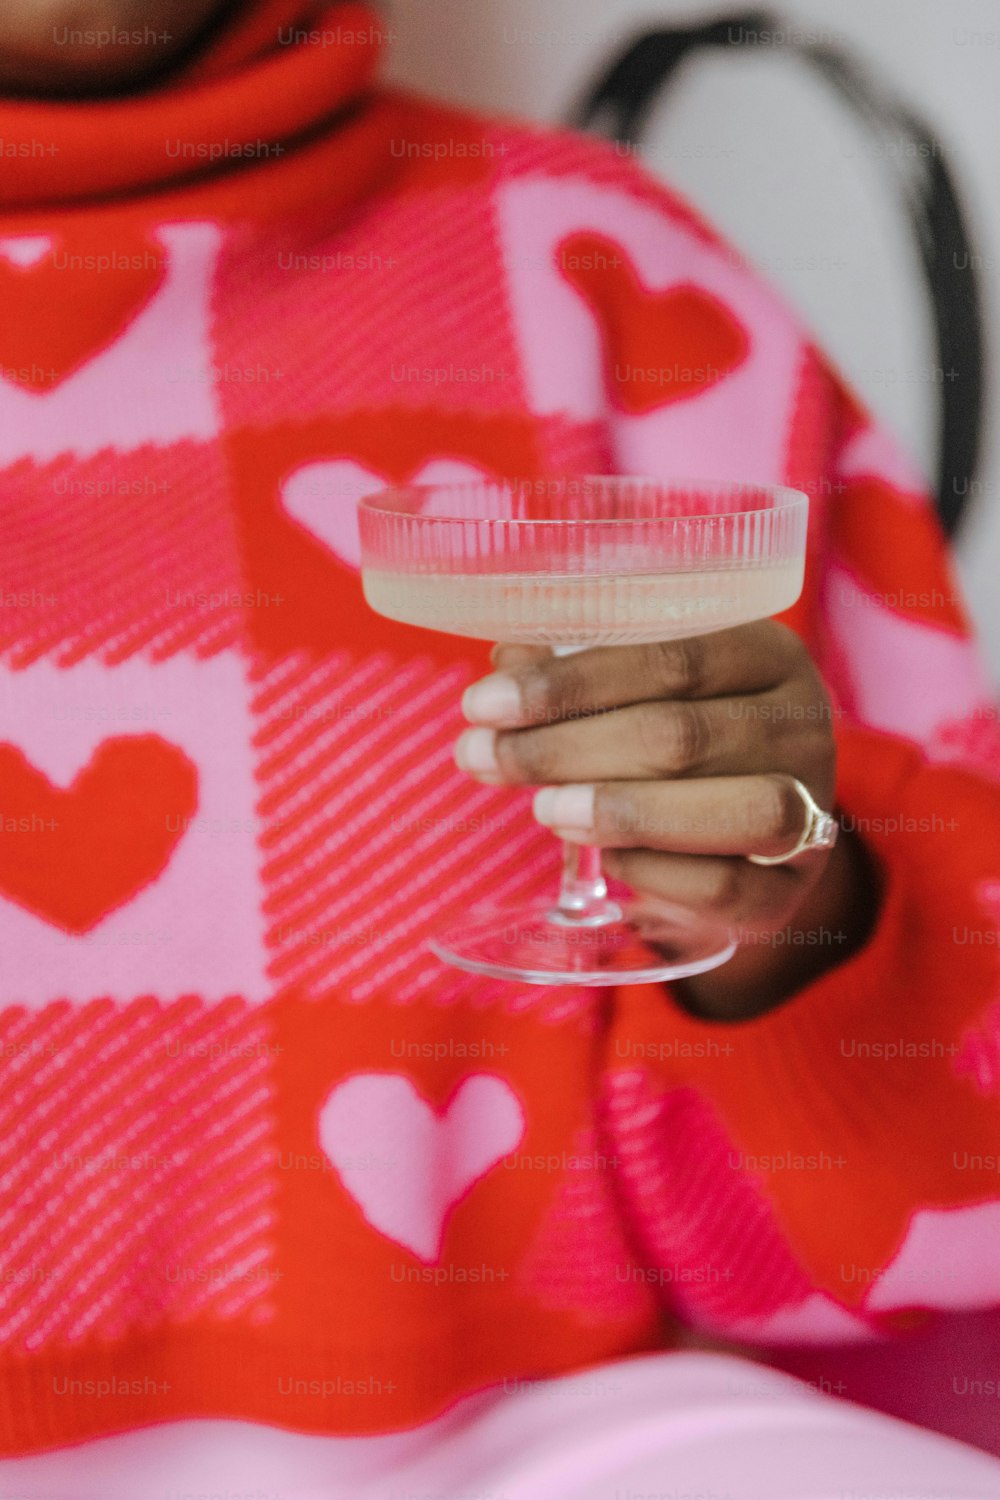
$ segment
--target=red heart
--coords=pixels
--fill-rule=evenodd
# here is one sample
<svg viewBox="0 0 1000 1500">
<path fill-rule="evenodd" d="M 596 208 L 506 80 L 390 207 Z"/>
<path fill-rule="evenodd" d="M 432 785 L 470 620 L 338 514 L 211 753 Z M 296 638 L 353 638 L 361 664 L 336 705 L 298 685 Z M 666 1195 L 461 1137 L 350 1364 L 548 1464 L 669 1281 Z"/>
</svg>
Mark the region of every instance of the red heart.
<svg viewBox="0 0 1000 1500">
<path fill-rule="evenodd" d="M 62 236 L 45 255 L 28 265 L 15 264 L 0 254 L 0 304 L 6 309 L 0 341 L 0 376 L 24 388 L 40 392 L 49 391 L 113 342 L 158 291 L 166 275 L 166 252 L 152 244 L 142 231 L 126 226 L 112 230 L 103 225 L 82 227 Z"/>
<path fill-rule="evenodd" d="M 842 492 L 830 510 L 829 540 L 832 551 L 851 567 L 869 593 L 895 612 L 968 637 L 971 631 L 945 543 L 931 508 L 917 505 L 884 480 L 874 476 L 856 476 L 840 488 Z"/>
<path fill-rule="evenodd" d="M 563 275 L 590 305 L 601 327 L 610 389 L 616 405 L 633 415 L 641 415 L 672 402 L 690 398 L 714 386 L 742 364 L 749 354 L 750 341 L 746 330 L 724 303 L 698 287 L 684 284 L 652 292 L 642 282 L 626 250 L 614 240 L 595 233 L 583 232 L 566 237 L 557 248 L 557 262 Z"/>
<path fill-rule="evenodd" d="M 101 743 L 91 760 L 66 790 L 55 786 L 12 744 L 0 744 L 0 894 L 69 933 L 81 934 L 93 928 L 113 910 L 125 904 L 163 871 L 197 806 L 197 771 L 183 751 L 155 735 L 113 738 Z"/>
<path fill-rule="evenodd" d="M 256 650 L 275 655 L 302 650 L 325 653 L 348 644 L 357 649 L 433 655 L 482 666 L 482 643 L 405 626 L 384 619 L 367 609 L 358 572 L 341 564 L 327 546 L 290 516 L 280 498 L 286 479 L 304 464 L 336 457 L 349 459 L 396 484 L 432 460 L 446 455 L 499 475 L 537 475 L 545 472 L 537 424 L 518 414 L 467 415 L 422 408 L 399 407 L 326 416 L 307 423 L 272 423 L 266 432 L 236 429 L 226 437 L 248 591 L 266 603 L 247 610 L 247 626 Z"/>
</svg>

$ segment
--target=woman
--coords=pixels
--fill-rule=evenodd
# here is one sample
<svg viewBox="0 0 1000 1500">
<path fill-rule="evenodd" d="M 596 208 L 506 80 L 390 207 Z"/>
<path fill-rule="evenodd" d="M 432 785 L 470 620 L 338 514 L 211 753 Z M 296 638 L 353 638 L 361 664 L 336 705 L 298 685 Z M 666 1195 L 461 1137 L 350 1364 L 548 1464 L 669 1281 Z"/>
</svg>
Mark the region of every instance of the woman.
<svg viewBox="0 0 1000 1500">
<path fill-rule="evenodd" d="M 560 1421 L 602 1429 L 580 1388 L 534 1381 L 682 1344 L 685 1329 L 746 1346 L 883 1339 L 924 1310 L 995 1302 L 990 1233 L 997 1207 L 997 751 L 992 712 L 931 511 L 915 476 L 786 312 L 677 197 L 593 141 L 459 113 L 373 82 L 383 23 L 362 4 L 74 4 L 19 0 L 3 16 L 1 268 L 6 308 L 1 394 L 4 851 L 0 863 L 5 1138 L 2 1441 L 11 1485 L 78 1494 L 121 1492 L 222 1473 L 236 1491 L 274 1459 L 286 1490 L 384 1494 L 407 1473 L 448 1491 L 501 1473 L 491 1454 L 514 1441 L 528 1468 L 501 1479 L 522 1495 L 575 1450 Z M 475 644 L 382 622 L 363 607 L 354 502 L 387 481 L 618 471 L 794 484 L 812 497 L 807 589 L 787 617 L 683 644 L 590 651 L 567 661 L 504 647 L 489 670 Z M 608 870 L 652 904 L 679 905 L 736 930 L 741 948 L 729 965 L 681 985 L 598 992 L 523 987 L 443 973 L 423 939 L 477 899 L 541 891 L 552 879 L 551 825 L 605 846 Z M 791 1453 L 830 1476 L 845 1444 L 806 1437 L 816 1409 L 773 1376 L 720 1358 L 629 1359 L 605 1414 L 608 1483 L 646 1450 L 655 1476 L 680 1473 L 679 1430 L 697 1477 L 717 1458 L 716 1429 L 681 1394 Z M 955 1493 L 989 1493 L 991 1463 L 821 1401 L 818 1422 L 872 1445 L 853 1477 L 871 1489 L 878 1464 L 951 1474 Z M 739 1458 L 731 1491 L 782 1494 L 775 1469 Z M 644 1450 L 624 1435 L 644 1401 L 675 1416 Z M 771 1414 L 739 1417 L 748 1368 Z M 818 839 L 811 807 L 839 815 L 839 840 Z"/>
</svg>

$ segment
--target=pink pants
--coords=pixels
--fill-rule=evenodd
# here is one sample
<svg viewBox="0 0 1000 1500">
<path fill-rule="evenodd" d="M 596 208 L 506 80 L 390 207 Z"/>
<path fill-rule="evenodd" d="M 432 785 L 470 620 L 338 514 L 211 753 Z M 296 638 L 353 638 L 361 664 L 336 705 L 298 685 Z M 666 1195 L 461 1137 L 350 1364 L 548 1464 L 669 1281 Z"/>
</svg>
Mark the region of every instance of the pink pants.
<svg viewBox="0 0 1000 1500">
<path fill-rule="evenodd" d="M 793 1379 L 727 1355 L 679 1352 L 623 1361 L 550 1382 L 510 1382 L 507 1389 L 470 1399 L 442 1420 L 411 1433 L 376 1439 L 315 1438 L 238 1422 L 175 1422 L 31 1458 L 0 1461 L 0 1495 L 50 1500 L 183 1500 L 187 1496 L 225 1496 L 227 1500 L 1000 1500 L 1000 1461 L 971 1448 L 820 1394 Z"/>
</svg>

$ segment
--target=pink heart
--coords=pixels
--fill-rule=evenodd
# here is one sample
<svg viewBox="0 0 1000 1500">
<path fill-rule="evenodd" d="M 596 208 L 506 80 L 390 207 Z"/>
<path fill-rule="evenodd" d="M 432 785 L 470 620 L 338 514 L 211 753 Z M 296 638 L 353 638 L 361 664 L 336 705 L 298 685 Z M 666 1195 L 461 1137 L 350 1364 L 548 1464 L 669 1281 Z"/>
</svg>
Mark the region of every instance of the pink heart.
<svg viewBox="0 0 1000 1500">
<path fill-rule="evenodd" d="M 356 507 L 360 499 L 389 485 L 391 481 L 385 476 L 351 459 L 314 460 L 301 466 L 286 478 L 281 489 L 282 504 L 288 514 L 334 552 L 341 562 L 354 569 L 360 568 L 360 551 Z M 428 461 L 411 475 L 409 483 L 440 484 L 475 481 L 488 477 L 486 471 L 474 464 L 454 459 L 442 458 Z"/>
<path fill-rule="evenodd" d="M 39 262 L 48 254 L 52 247 L 51 237 L 47 235 L 32 235 L 28 236 L 16 236 L 0 240 L 0 254 L 9 262 L 22 268 L 29 268 Z"/>
<path fill-rule="evenodd" d="M 319 1142 L 368 1223 L 380 1233 L 411 1250 L 426 1265 L 439 1261 L 446 1223 L 452 1211 L 476 1183 L 518 1144 L 524 1132 L 524 1111 L 509 1084 L 494 1075 L 476 1074 L 466 1077 L 454 1091 L 443 1112 L 436 1112 L 406 1076 L 395 1074 L 366 1073 L 351 1076 L 333 1089 L 319 1115 Z"/>
<path fill-rule="evenodd" d="M 901 1248 L 876 1278 L 872 1278 L 865 1302 L 866 1310 L 881 1313 L 912 1307 L 956 1310 L 994 1307 L 1000 1294 L 1000 1268 L 996 1251 L 1000 1220 L 1000 1204 L 991 1201 L 946 1208 L 921 1208 L 914 1213 Z"/>
</svg>

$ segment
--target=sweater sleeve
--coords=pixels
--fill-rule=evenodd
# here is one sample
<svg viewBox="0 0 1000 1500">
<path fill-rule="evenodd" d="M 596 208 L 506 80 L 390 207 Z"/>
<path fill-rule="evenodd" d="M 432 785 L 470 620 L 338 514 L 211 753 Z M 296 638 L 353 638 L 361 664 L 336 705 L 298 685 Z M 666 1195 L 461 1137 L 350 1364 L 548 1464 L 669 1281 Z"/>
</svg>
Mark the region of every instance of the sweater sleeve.
<svg viewBox="0 0 1000 1500">
<path fill-rule="evenodd" d="M 837 964 L 835 931 L 797 935 L 830 945 L 834 961 L 821 977 L 773 1012 L 735 1025 L 692 1018 L 661 987 L 637 987 L 619 992 L 609 1043 L 606 1108 L 643 1269 L 679 1316 L 729 1338 L 788 1343 L 863 1340 L 911 1323 L 915 1310 L 984 1308 L 1000 1301 L 1000 883 L 1000 732 L 933 508 L 896 448 L 820 360 L 815 363 L 813 405 L 832 414 L 816 495 L 820 498 L 805 601 L 795 618 L 827 680 L 834 703 L 840 817 L 867 845 L 881 873 L 881 911 L 865 948 Z"/>
</svg>

